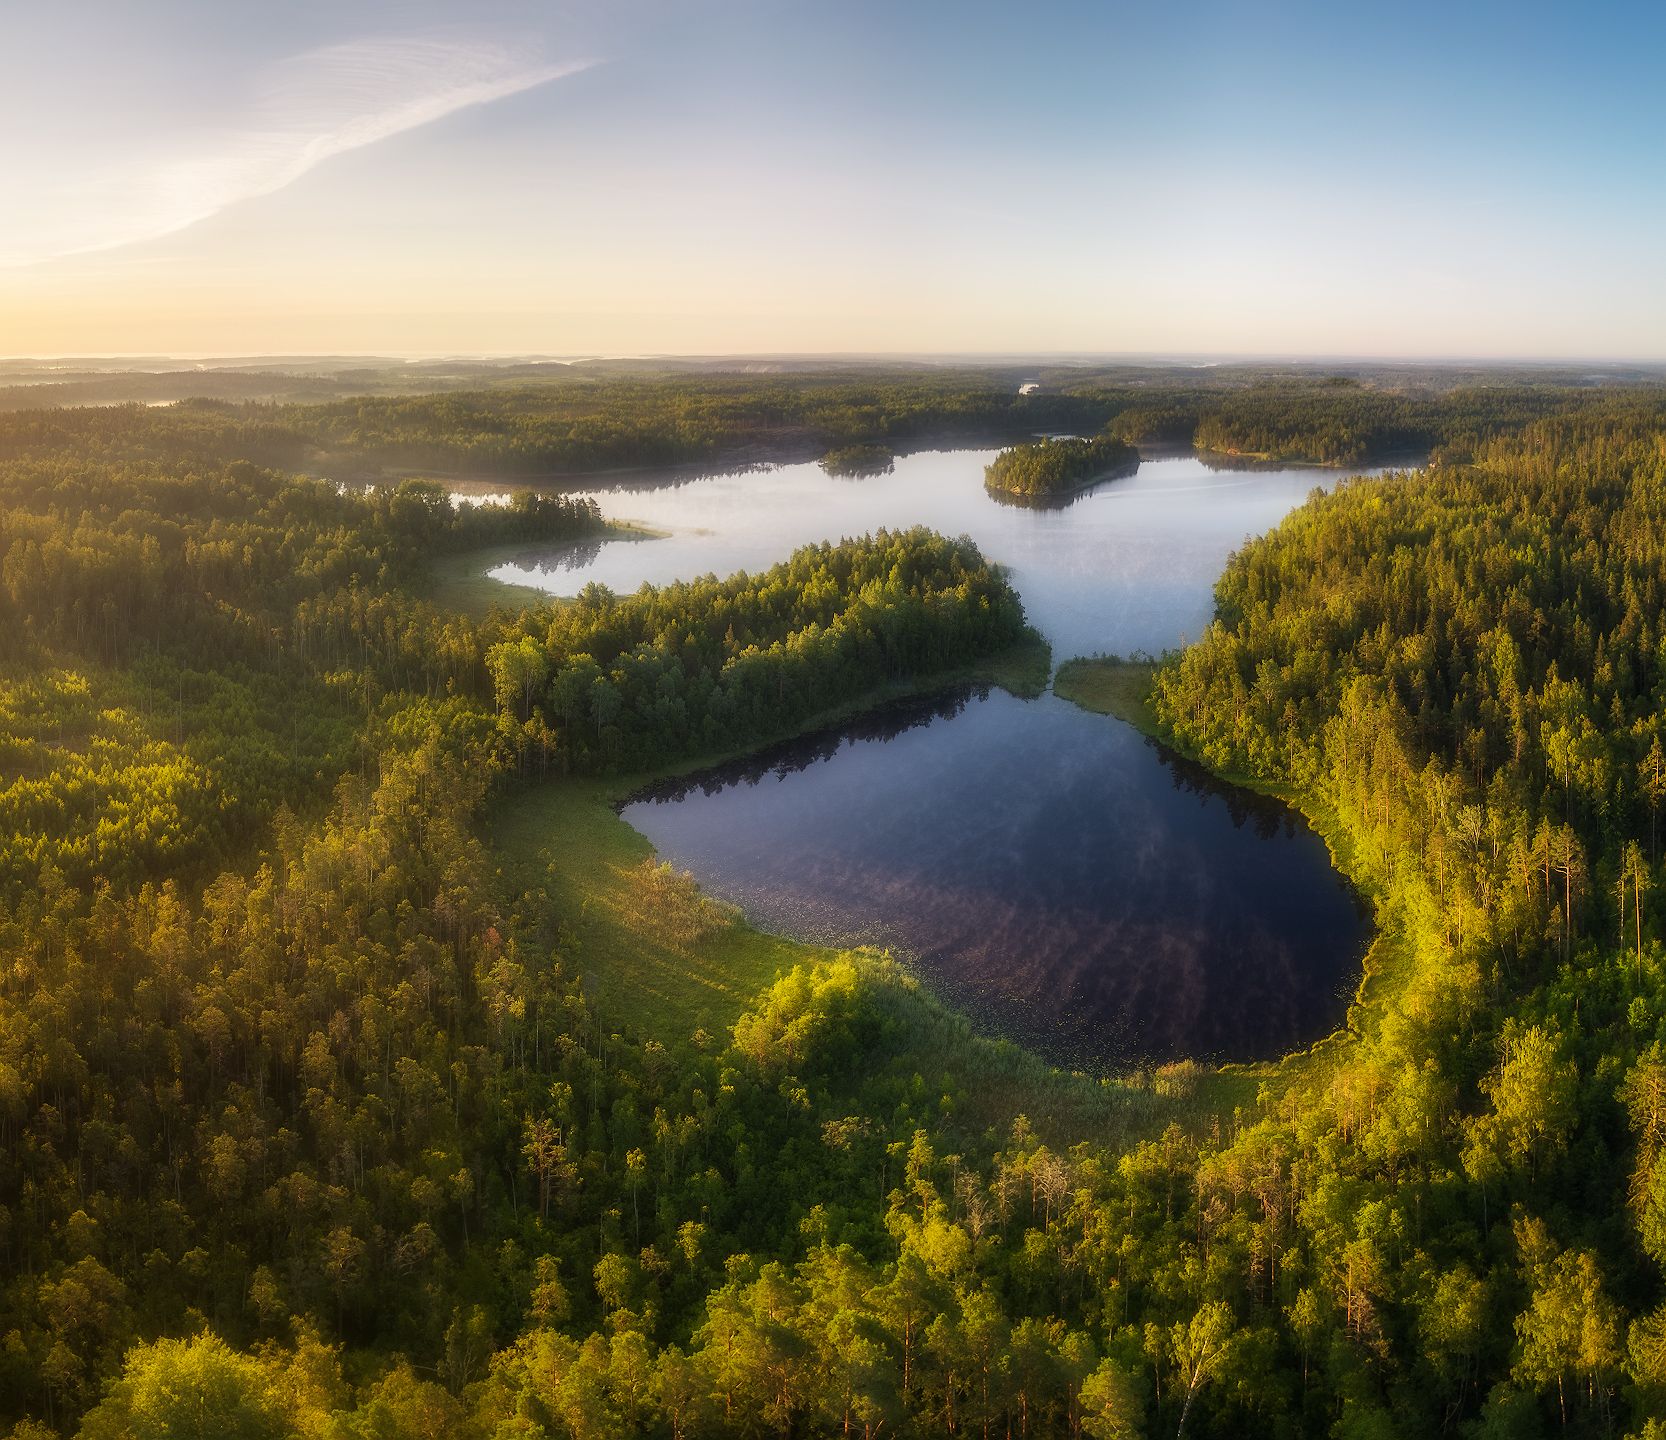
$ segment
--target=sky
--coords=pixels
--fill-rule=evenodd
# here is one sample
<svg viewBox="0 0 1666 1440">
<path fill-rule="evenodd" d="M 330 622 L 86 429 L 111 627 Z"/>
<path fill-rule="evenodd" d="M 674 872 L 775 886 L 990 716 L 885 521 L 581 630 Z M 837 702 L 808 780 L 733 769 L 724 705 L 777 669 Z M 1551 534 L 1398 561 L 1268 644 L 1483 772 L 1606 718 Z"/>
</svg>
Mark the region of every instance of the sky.
<svg viewBox="0 0 1666 1440">
<path fill-rule="evenodd" d="M 0 355 L 983 353 L 1666 359 L 1666 8 L 1636 4 L 1299 4 L 1265 0 L 988 4 L 973 0 L 278 0 L 67 0 L 6 6 L 0 96 Z"/>
</svg>

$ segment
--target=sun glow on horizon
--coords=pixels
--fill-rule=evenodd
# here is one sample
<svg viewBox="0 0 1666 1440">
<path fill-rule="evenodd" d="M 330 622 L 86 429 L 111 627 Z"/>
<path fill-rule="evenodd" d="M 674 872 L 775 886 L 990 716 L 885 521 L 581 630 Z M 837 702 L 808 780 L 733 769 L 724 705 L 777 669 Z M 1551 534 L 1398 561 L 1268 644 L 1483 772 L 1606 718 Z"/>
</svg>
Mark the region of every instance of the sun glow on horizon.
<svg viewBox="0 0 1666 1440">
<path fill-rule="evenodd" d="M 0 354 L 479 354 L 1040 352 L 1657 358 L 1666 346 L 1666 274 L 1654 255 L 1666 197 L 1638 181 L 1666 133 L 1646 72 L 1657 16 L 1631 10 L 1570 21 L 1507 12 L 1447 17 L 1439 56 L 1416 45 L 1425 5 L 1389 17 L 1293 3 L 1253 14 L 1224 0 L 1203 0 L 1184 16 L 1055 0 L 1042 23 L 989 4 L 813 7 L 744 0 L 581 2 L 557 17 L 520 0 L 481 0 L 465 25 L 439 0 L 373 0 L 262 19 L 189 0 L 163 0 L 140 21 L 113 0 L 94 0 L 95 24 L 52 10 L 22 16 L 0 70 L 0 157 L 9 179 L 0 217 Z"/>
</svg>

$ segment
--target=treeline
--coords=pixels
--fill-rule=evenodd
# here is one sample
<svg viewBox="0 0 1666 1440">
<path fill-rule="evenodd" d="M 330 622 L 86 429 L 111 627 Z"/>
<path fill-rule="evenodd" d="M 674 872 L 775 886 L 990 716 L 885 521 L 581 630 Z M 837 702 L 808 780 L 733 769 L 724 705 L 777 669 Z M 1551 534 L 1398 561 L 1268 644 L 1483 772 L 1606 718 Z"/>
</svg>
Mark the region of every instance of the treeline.
<svg viewBox="0 0 1666 1440">
<path fill-rule="evenodd" d="M 1449 397 L 1433 404 L 1340 383 L 1315 390 L 1262 391 L 1231 397 L 1208 407 L 1200 415 L 1192 440 L 1200 449 L 1269 461 L 1292 461 L 1330 465 L 1359 464 L 1372 456 L 1430 448 L 1438 422 L 1448 413 Z"/>
<path fill-rule="evenodd" d="M 1659 387 L 1554 384 L 1494 376 L 1480 383 L 1444 384 L 1431 377 L 1350 377 L 1228 372 L 1201 382 L 1195 370 L 1103 374 L 1062 372 L 1028 395 L 999 372 L 947 370 L 853 379 L 848 373 L 631 377 L 413 397 L 368 397 L 319 405 L 242 409 L 337 463 L 512 475 L 578 475 L 610 469 L 802 459 L 861 445 L 905 451 L 931 445 L 1003 445 L 1040 433 L 1107 434 L 1130 444 L 1181 444 L 1270 461 L 1349 465 L 1447 447 L 1456 456 L 1542 418 L 1624 408 L 1659 411 Z"/>
<path fill-rule="evenodd" d="M 275 417 L 322 451 L 362 463 L 494 474 L 557 476 L 646 467 L 812 458 L 853 444 L 915 449 L 925 445 L 995 443 L 1040 429 L 1103 424 L 1105 402 L 1092 396 L 1026 396 L 980 372 L 947 371 L 863 380 L 838 377 L 666 376 L 403 398 L 365 397 L 316 406 L 282 408 Z"/>
<path fill-rule="evenodd" d="M 1094 481 L 1130 474 L 1137 469 L 1141 458 L 1133 446 L 1112 436 L 1103 435 L 1088 439 L 1072 437 L 1051 438 L 1003 450 L 985 469 L 985 484 L 988 489 L 1026 498 L 1058 497 L 1068 495 Z"/>
<path fill-rule="evenodd" d="M 1100 434 L 1134 444 L 1184 445 L 1270 461 L 1349 465 L 1441 447 L 1458 459 L 1494 435 L 1513 433 L 1539 418 L 1659 404 L 1659 388 L 1622 375 L 1599 385 L 1577 376 L 1370 368 L 1329 376 L 1291 367 L 1146 368 L 1068 367 L 1044 371 L 1040 389 L 1020 394 L 1021 371 L 998 367 L 784 369 L 779 373 L 512 366 L 472 386 L 421 394 L 355 394 L 315 403 L 188 399 L 167 407 L 135 405 L 20 410 L 0 424 L 0 458 L 30 447 L 104 457 L 249 461 L 264 466 L 352 475 L 419 472 L 561 479 L 620 469 L 810 460 L 834 452 L 904 451 L 936 445 L 1006 445 L 1040 433 Z M 204 378 L 204 389 L 236 394 L 241 377 Z"/>
<path fill-rule="evenodd" d="M 1545 905 L 1545 892 L 1516 882 L 1537 863 L 1523 858 L 1543 826 L 1588 852 L 1601 880 L 1633 844 L 1651 865 L 1658 859 L 1666 689 L 1661 647 L 1666 558 L 1666 474 L 1655 429 L 1612 418 L 1545 422 L 1482 448 L 1475 464 L 1348 483 L 1314 501 L 1236 559 L 1217 588 L 1218 621 L 1203 641 L 1164 673 L 1159 700 L 1179 735 L 1214 764 L 1324 789 L 1361 823 L 1393 811 L 1401 790 L 1425 794 L 1440 770 L 1435 807 L 1420 818 L 1419 843 L 1448 869 L 1441 899 L 1454 917 L 1485 907 L 1492 921 L 1529 934 L 1579 925 L 1582 904 L 1604 904 L 1583 858 L 1576 862 L 1571 915 L 1563 892 L 1554 914 L 1529 920 L 1509 907 Z M 1486 844 L 1445 853 L 1457 836 L 1431 833 L 1464 816 L 1484 822 Z"/>
<path fill-rule="evenodd" d="M 354 587 L 418 587 L 437 553 L 517 540 L 552 542 L 598 534 L 603 529 L 594 501 L 521 493 L 504 505 L 453 504 L 442 487 L 414 482 L 360 490 L 214 454 L 258 448 L 263 431 L 186 414 L 140 410 L 122 413 L 93 410 L 0 419 L 0 655 L 22 655 L 30 644 L 65 644 L 120 663 L 144 648 L 181 642 L 218 659 L 237 652 L 259 659 L 297 601 Z"/>
<path fill-rule="evenodd" d="M 1658 390 L 1618 392 L 1568 387 L 1492 385 L 1461 387 L 1436 395 L 1406 394 L 1370 388 L 1340 378 L 1323 385 L 1271 384 L 1200 404 L 1192 440 L 1198 448 L 1251 459 L 1341 466 L 1441 452 L 1448 461 L 1460 461 L 1494 437 L 1515 434 L 1543 418 L 1632 410 L 1658 424 L 1663 413 Z"/>
</svg>

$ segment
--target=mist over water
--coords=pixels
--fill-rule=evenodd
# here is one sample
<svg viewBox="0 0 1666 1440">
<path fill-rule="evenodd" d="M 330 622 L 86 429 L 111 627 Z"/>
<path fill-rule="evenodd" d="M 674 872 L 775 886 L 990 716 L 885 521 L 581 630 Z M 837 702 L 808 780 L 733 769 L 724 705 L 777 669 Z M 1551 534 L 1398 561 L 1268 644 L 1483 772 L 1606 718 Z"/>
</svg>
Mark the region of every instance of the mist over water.
<svg viewBox="0 0 1666 1440">
<path fill-rule="evenodd" d="M 978 686 L 904 704 L 641 794 L 621 811 L 666 858 L 767 928 L 826 943 L 887 945 L 910 954 L 931 983 L 991 1031 L 1022 1041 L 1063 1062 L 1091 1066 L 1178 1056 L 1268 1058 L 1327 1033 L 1343 1017 L 1368 935 L 1364 912 L 1303 820 L 1274 802 L 1221 784 L 1123 724 L 1047 695 L 1030 702 Z M 812 464 L 595 491 L 604 513 L 667 532 L 666 537 L 518 557 L 493 574 L 567 594 L 594 580 L 621 591 L 702 574 L 764 569 L 803 543 L 917 524 L 970 535 L 1007 570 L 1059 662 L 1076 654 L 1159 652 L 1201 632 L 1212 611 L 1212 588 L 1231 551 L 1336 476 L 1316 470 L 1214 470 L 1194 456 L 1160 459 L 1051 511 L 999 506 L 982 489 L 982 469 L 994 452 L 931 452 L 899 459 L 892 475 L 832 480 Z"/>
</svg>

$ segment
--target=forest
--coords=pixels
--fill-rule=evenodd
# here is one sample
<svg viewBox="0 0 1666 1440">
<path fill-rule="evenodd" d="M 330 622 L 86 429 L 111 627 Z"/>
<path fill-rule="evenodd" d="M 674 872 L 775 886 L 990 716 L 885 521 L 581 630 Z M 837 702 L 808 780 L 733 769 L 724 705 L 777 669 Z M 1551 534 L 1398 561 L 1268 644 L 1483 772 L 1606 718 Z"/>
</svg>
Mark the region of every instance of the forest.
<svg viewBox="0 0 1666 1440">
<path fill-rule="evenodd" d="M 768 462 L 892 454 L 937 446 L 1008 446 L 1046 434 L 1109 435 L 1130 444 L 1190 446 L 1241 459 L 1343 466 L 1420 456 L 1438 447 L 1459 458 L 1495 435 L 1514 433 L 1536 419 L 1656 404 L 1660 377 L 1639 369 L 1593 374 L 1538 367 L 1480 370 L 1391 367 L 1142 367 L 1077 365 L 1041 368 L 940 366 L 701 366 L 648 370 L 621 361 L 572 365 L 432 365 L 288 372 L 238 368 L 206 372 L 12 378 L 0 367 L 0 414 L 10 413 L 0 447 L 61 432 L 64 444 L 83 453 L 102 433 L 125 448 L 229 459 L 348 480 L 457 476 L 569 482 L 607 472 L 682 465 L 696 472 Z"/>
<path fill-rule="evenodd" d="M 576 425 L 523 388 L 298 405 L 208 403 L 17 411 L 0 429 L 0 1154 L 0 1435 L 50 1437 L 428 1437 L 1027 1436 L 1648 1437 L 1666 1435 L 1666 628 L 1666 390 L 1480 379 L 1394 391 L 1360 378 L 1102 376 L 1048 407 L 1130 442 L 1191 433 L 1218 448 L 1351 464 L 1411 443 L 1434 451 L 1428 467 L 1345 481 L 1237 552 L 1218 586 L 1215 624 L 1154 672 L 1153 723 L 1176 749 L 1303 807 L 1375 908 L 1380 934 L 1346 1030 L 1250 1082 L 1194 1062 L 1103 1079 L 1051 1076 L 975 1039 L 890 959 L 804 952 L 722 1027 L 662 1038 L 594 1005 L 579 915 L 554 877 L 513 878 L 485 823 L 515 794 L 756 748 L 870 696 L 956 673 L 1027 638 L 1019 597 L 971 543 L 913 529 L 807 547 L 765 571 L 462 615 L 432 598 L 435 559 L 507 541 L 581 541 L 603 527 L 593 502 L 526 491 L 506 505 L 458 505 L 431 479 L 360 488 L 308 476 L 320 448 L 414 465 L 536 467 L 707 459 L 803 425 L 813 442 L 987 442 L 1018 405 L 974 371 L 891 392 L 892 380 L 606 376 L 607 401 Z M 657 869 L 638 878 L 660 926 L 702 931 L 738 922 Z"/>
<path fill-rule="evenodd" d="M 1066 496 L 1097 480 L 1129 475 L 1138 467 L 1140 456 L 1135 446 L 1106 434 L 1089 439 L 1060 436 L 1005 449 L 986 467 L 985 482 L 987 489 L 1027 499 Z"/>
<path fill-rule="evenodd" d="M 821 459 L 821 466 L 828 474 L 848 478 L 864 478 L 891 472 L 895 456 L 886 445 L 859 443 L 837 447 L 828 451 Z"/>
</svg>

